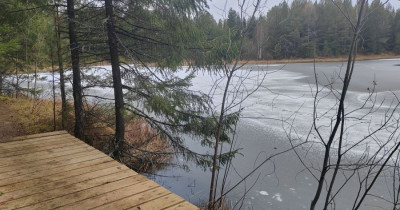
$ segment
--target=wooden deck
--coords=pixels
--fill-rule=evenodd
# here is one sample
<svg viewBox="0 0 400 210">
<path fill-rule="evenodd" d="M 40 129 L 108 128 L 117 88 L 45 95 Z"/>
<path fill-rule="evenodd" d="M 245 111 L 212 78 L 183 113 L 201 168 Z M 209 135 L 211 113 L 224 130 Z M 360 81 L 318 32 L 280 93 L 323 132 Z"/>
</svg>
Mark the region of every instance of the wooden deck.
<svg viewBox="0 0 400 210">
<path fill-rule="evenodd" d="M 0 144 L 0 209 L 71 209 L 75 210 L 86 209 L 105 209 L 109 210 L 118 209 L 199 209 L 188 202 L 152 181 L 121 164 L 104 154 L 63 131 L 27 136 L 11 138 Z"/>
</svg>

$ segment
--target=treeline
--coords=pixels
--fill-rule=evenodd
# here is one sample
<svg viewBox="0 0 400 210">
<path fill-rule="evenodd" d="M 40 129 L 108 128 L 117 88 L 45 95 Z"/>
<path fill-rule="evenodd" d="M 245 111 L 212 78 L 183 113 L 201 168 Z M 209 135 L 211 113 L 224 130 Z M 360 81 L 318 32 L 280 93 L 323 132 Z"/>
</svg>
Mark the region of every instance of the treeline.
<svg viewBox="0 0 400 210">
<path fill-rule="evenodd" d="M 167 21 L 165 12 L 137 9 L 140 3 L 120 4 L 115 5 L 116 25 L 118 33 L 126 43 L 125 49 L 121 48 L 121 58 L 127 60 L 132 58 L 127 53 L 126 47 L 135 47 L 135 58 L 143 62 L 157 63 L 162 66 L 175 67 L 185 61 L 195 61 L 199 64 L 212 60 L 216 61 L 222 57 L 221 49 L 213 52 L 205 50 L 222 45 L 230 38 L 237 38 L 240 28 L 247 28 L 241 59 L 261 60 L 270 59 L 325 57 L 337 57 L 346 55 L 357 16 L 358 4 L 353 5 L 351 0 L 323 0 L 314 2 L 305 0 L 295 0 L 290 5 L 285 1 L 274 7 L 265 14 L 254 18 L 245 20 L 239 13 L 230 9 L 226 20 L 215 21 L 212 15 L 205 10 L 191 11 L 194 16 L 172 16 L 170 13 Z M 55 17 L 55 7 L 45 0 L 34 1 L 0 1 L 0 20 L 2 24 L 0 28 L 0 69 L 24 70 L 31 72 L 51 65 L 53 53 L 57 51 L 56 40 L 54 33 L 54 24 L 60 24 L 63 47 L 61 52 L 64 60 L 70 58 L 66 56 L 68 44 L 65 3 L 59 2 L 60 9 L 59 16 Z M 367 6 L 366 11 L 370 14 L 364 24 L 358 44 L 359 52 L 363 54 L 400 53 L 400 10 L 395 11 L 389 3 L 385 4 L 379 0 L 374 0 Z M 90 64 L 109 59 L 105 50 L 107 50 L 104 21 L 105 11 L 94 2 L 77 1 L 77 5 L 80 9 L 76 11 L 77 27 L 82 53 L 81 60 L 85 63 Z M 182 9 L 177 8 L 177 12 L 188 12 Z"/>
<path fill-rule="evenodd" d="M 337 57 L 346 55 L 348 52 L 348 47 L 351 42 L 353 29 L 356 22 L 359 5 L 349 0 L 323 0 L 314 2 L 306 0 L 294 0 L 290 5 L 285 1 L 274 7 L 266 14 L 242 23 L 240 19 L 239 13 L 233 10 L 229 11 L 227 20 L 219 20 L 219 26 L 227 30 L 235 31 L 242 24 L 246 24 L 250 25 L 245 42 L 243 59 L 272 59 L 295 58 L 330 57 Z M 384 1 L 374 0 L 366 7 L 366 14 L 369 14 L 365 22 L 362 27 L 361 37 L 358 43 L 359 53 L 366 54 L 376 54 L 387 53 L 400 54 L 400 10 L 396 10 L 388 3 L 384 4 Z"/>
</svg>

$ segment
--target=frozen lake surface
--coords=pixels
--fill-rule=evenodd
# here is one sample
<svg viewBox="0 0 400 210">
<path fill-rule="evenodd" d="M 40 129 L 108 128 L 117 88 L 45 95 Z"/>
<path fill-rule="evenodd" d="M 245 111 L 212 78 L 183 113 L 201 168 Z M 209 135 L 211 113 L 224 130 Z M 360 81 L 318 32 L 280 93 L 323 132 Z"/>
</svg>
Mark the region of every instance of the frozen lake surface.
<svg viewBox="0 0 400 210">
<path fill-rule="evenodd" d="M 302 154 L 307 152 L 307 163 L 318 165 L 321 161 L 321 144 L 316 139 L 311 137 L 316 134 L 310 131 L 313 119 L 314 101 L 316 86 L 313 64 L 307 63 L 300 64 L 245 66 L 238 72 L 234 84 L 242 80 L 239 78 L 247 78 L 240 87 L 249 92 L 259 85 L 259 89 L 246 99 L 240 107 L 233 105 L 233 110 L 243 107 L 242 117 L 239 122 L 235 147 L 241 149 L 242 156 L 237 156 L 233 163 L 228 184 L 228 188 L 245 175 L 268 156 L 285 150 L 291 147 L 289 139 L 293 140 L 295 144 L 308 139 L 316 142 L 306 146 L 298 152 Z M 400 75 L 399 59 L 388 60 L 362 61 L 357 63 L 346 101 L 346 112 L 354 111 L 349 114 L 344 148 L 350 149 L 347 158 L 363 154 L 367 150 L 373 152 L 377 150 L 380 144 L 390 137 L 390 128 L 377 133 L 375 139 L 363 141 L 355 147 L 350 147 L 373 130 L 379 127 L 385 119 L 385 114 L 395 106 L 396 97 L 400 97 L 400 86 L 398 82 Z M 244 205 L 256 209 L 309 209 L 311 200 L 316 190 L 317 182 L 310 172 L 306 171 L 294 152 L 288 152 L 273 159 L 258 170 L 246 183 L 241 185 L 228 196 L 233 201 L 242 197 L 246 191 Z M 185 163 L 190 166 L 190 171 L 186 171 L 178 167 L 169 168 L 158 172 L 159 176 L 153 177 L 157 182 L 194 203 L 205 202 L 208 198 L 208 190 L 210 183 L 210 172 L 201 169 L 190 163 Z M 334 62 L 332 63 L 316 63 L 315 70 L 317 74 L 320 100 L 317 107 L 317 112 L 321 117 L 318 121 L 318 125 L 327 125 L 321 128 L 322 136 L 327 136 L 330 130 L 331 120 L 337 105 L 337 89 L 340 93 L 341 83 L 340 75 L 345 72 L 345 63 Z M 214 83 L 221 77 L 204 73 L 197 73 L 191 89 L 208 93 L 215 88 L 213 99 L 216 108 L 220 103 L 224 79 L 216 89 Z M 353 187 L 358 183 L 350 182 L 337 199 L 336 209 L 351 209 L 356 191 Z M 362 209 L 387 209 L 385 202 L 381 202 L 375 198 L 368 198 Z M 112 98 L 112 90 L 107 88 L 91 88 L 85 93 L 99 96 Z M 377 186 L 372 190 L 377 194 L 388 197 L 387 183 L 379 179 Z M 210 152 L 201 146 L 200 142 L 192 140 L 188 137 L 186 141 L 187 146 L 198 152 Z M 48 73 L 40 73 L 44 80 L 37 83 L 43 88 L 48 90 L 53 76 Z M 112 74 L 109 66 L 105 66 L 95 71 L 95 75 L 101 77 Z M 182 76 L 187 74 L 184 67 L 177 75 Z M 239 96 L 236 100 L 230 99 L 233 104 L 243 98 Z M 371 110 L 375 110 L 366 117 L 362 117 Z M 380 106 L 373 107 L 371 101 Z M 387 145 L 394 145 L 394 140 Z M 323 88 L 327 83 L 332 85 Z M 370 94 L 374 88 L 376 93 Z M 398 110 L 394 114 L 398 116 Z M 177 158 L 177 162 L 183 161 Z"/>
</svg>

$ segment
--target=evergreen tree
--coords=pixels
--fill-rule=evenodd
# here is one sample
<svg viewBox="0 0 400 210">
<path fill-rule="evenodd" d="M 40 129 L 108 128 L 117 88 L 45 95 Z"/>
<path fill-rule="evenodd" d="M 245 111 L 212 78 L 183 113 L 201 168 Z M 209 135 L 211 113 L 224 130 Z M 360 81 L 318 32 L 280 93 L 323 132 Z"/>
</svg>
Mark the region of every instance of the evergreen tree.
<svg viewBox="0 0 400 210">
<path fill-rule="evenodd" d="M 363 34 L 363 47 L 365 52 L 370 53 L 379 54 L 383 52 L 388 47 L 387 45 L 389 42 L 391 31 L 390 27 L 391 27 L 392 10 L 390 6 L 385 8 L 382 4 L 380 0 L 374 0 L 368 8 L 368 12 L 372 13 L 374 14 L 369 16 L 365 26 L 365 30 Z"/>
<path fill-rule="evenodd" d="M 15 54 L 22 47 L 15 33 L 15 25 L 20 21 L 19 16 L 17 16 L 10 14 L 10 11 L 21 9 L 22 5 L 16 2 L 12 2 L 0 1 L 0 22 L 2 23 L 0 26 L 0 94 L 4 92 L 5 87 L 4 86 L 3 77 L 9 72 L 11 61 L 12 59 L 10 55 Z"/>
<path fill-rule="evenodd" d="M 79 47 L 80 47 L 78 42 L 76 30 L 75 7 L 74 0 L 67 0 L 67 6 L 68 24 L 70 45 L 71 55 L 72 68 L 73 72 L 73 96 L 74 100 L 75 122 L 74 135 L 78 138 L 84 140 L 83 121 L 83 109 L 82 92 L 81 79 Z"/>
<path fill-rule="evenodd" d="M 393 42 L 392 47 L 393 45 L 393 50 L 396 54 L 400 54 L 400 10 L 397 10 L 394 19 L 392 29 Z"/>
<path fill-rule="evenodd" d="M 124 105 L 122 85 L 119 58 L 117 37 L 115 33 L 115 29 L 113 11 L 114 9 L 112 0 L 105 0 L 105 7 L 107 20 L 108 42 L 109 47 L 110 51 L 110 55 L 112 68 L 112 73 L 113 81 L 115 112 L 116 121 L 115 130 L 116 130 L 115 137 L 114 147 L 115 147 L 114 155 L 119 161 L 121 156 L 123 149 L 123 144 L 125 132 L 125 127 L 123 115 L 124 109 Z"/>
</svg>

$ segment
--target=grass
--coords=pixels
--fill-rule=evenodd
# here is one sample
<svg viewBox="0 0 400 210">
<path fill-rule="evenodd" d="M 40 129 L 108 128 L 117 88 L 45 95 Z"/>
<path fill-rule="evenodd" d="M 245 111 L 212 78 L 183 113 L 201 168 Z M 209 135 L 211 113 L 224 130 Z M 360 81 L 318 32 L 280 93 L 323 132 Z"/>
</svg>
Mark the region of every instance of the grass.
<svg viewBox="0 0 400 210">
<path fill-rule="evenodd" d="M 220 207 L 215 207 L 214 210 L 230 210 L 234 209 L 233 207 L 233 203 L 230 201 L 226 199 L 223 199 Z M 202 203 L 201 201 L 199 205 L 201 210 L 208 210 L 208 202 L 203 201 Z"/>
<path fill-rule="evenodd" d="M 13 122 L 19 129 L 20 132 L 19 135 L 27 135 L 48 132 L 54 131 L 53 122 L 53 102 L 50 100 L 41 100 L 28 98 L 23 96 L 19 96 L 18 98 L 12 98 L 4 96 L 0 96 L 0 102 L 7 103 L 10 110 L 10 112 L 14 113 Z M 60 104 L 61 103 L 57 102 L 56 117 L 56 130 L 61 130 L 61 120 L 59 112 L 60 112 Z"/>
<path fill-rule="evenodd" d="M 168 142 L 163 139 L 143 118 L 135 118 L 125 122 L 125 140 L 127 144 L 124 150 L 125 157 L 121 161 L 139 172 L 153 173 L 158 170 L 169 164 L 172 157 L 171 153 L 172 149 Z M 85 106 L 86 113 L 85 116 L 85 121 L 87 124 L 85 127 L 85 140 L 96 148 L 107 154 L 111 154 L 113 151 L 113 143 L 115 131 L 113 126 L 115 121 L 113 110 L 115 106 L 104 104 L 91 104 Z"/>
<path fill-rule="evenodd" d="M 169 163 L 172 158 L 171 152 L 172 148 L 163 138 L 142 119 L 137 118 L 125 123 L 125 141 L 133 147 L 125 149 L 124 153 L 129 155 L 123 159 L 124 163 L 138 171 L 152 173 Z M 35 99 L 22 96 L 15 98 L 0 95 L 0 104 L 7 104 L 7 111 L 12 113 L 13 117 L 12 121 L 16 130 L 16 135 L 28 135 L 54 131 L 53 118 L 53 100 Z M 106 154 L 110 154 L 113 150 L 113 141 L 115 131 L 113 127 L 114 121 L 113 106 L 103 105 L 85 104 L 85 141 Z M 65 130 L 72 134 L 74 129 L 74 113 L 72 109 L 72 105 L 70 103 Z M 61 102 L 56 100 L 56 130 L 63 130 L 61 127 Z"/>
<path fill-rule="evenodd" d="M 143 119 L 138 118 L 130 122 L 126 123 L 125 130 L 125 137 L 126 141 L 131 147 L 125 149 L 130 155 L 132 157 L 125 157 L 123 162 L 128 162 L 134 165 L 136 170 L 143 172 L 152 173 L 162 168 L 166 165 L 168 165 L 172 158 L 172 146 L 159 135 L 154 129 L 150 127 L 148 123 Z"/>
</svg>

